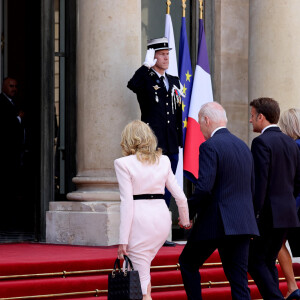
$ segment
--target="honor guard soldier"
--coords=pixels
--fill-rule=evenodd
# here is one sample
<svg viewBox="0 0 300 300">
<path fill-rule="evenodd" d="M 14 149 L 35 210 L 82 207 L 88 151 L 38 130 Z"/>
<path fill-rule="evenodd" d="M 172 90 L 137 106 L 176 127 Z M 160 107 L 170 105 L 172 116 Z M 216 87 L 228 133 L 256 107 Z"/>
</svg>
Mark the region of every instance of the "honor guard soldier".
<svg viewBox="0 0 300 300">
<path fill-rule="evenodd" d="M 135 73 L 128 83 L 127 87 L 135 93 L 136 93 L 141 112 L 141 120 L 149 125 L 154 132 L 158 140 L 158 146 L 163 150 L 163 154 L 168 156 L 170 160 L 173 173 L 175 174 L 178 162 L 179 147 L 182 147 L 182 106 L 181 97 L 184 96 L 182 92 L 182 86 L 178 77 L 167 74 L 166 71 L 169 66 L 169 52 L 171 49 L 168 44 L 168 39 L 165 37 L 148 40 L 146 56 L 143 65 Z M 171 195 L 166 188 L 165 195 L 165 202 L 169 208 Z"/>
</svg>

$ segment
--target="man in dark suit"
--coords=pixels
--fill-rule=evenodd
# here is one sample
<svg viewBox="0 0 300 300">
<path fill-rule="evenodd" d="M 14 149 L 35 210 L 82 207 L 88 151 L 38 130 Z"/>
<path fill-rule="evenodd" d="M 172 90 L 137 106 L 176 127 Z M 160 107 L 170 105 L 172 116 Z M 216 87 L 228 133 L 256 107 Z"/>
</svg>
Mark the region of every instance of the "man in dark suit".
<svg viewBox="0 0 300 300">
<path fill-rule="evenodd" d="M 260 233 L 260 237 L 255 238 L 250 244 L 249 261 L 249 272 L 258 287 L 263 299 L 285 299 L 279 289 L 278 273 L 275 263 L 279 251 L 287 234 L 288 228 L 298 227 L 298 222 L 295 197 L 300 192 L 300 154 L 296 144 L 293 139 L 282 133 L 277 124 L 280 114 L 280 109 L 278 103 L 274 100 L 270 98 L 260 98 L 254 100 L 250 103 L 251 109 L 250 123 L 252 123 L 254 132 L 263 133 L 253 140 L 251 148 L 254 160 L 255 174 L 255 184 L 254 207 Z"/>
<path fill-rule="evenodd" d="M 2 92 L 0 95 L 0 108 L 1 116 L 0 120 L 1 140 L 3 141 L 2 154 L 5 154 L 3 160 L 3 164 L 9 160 L 10 169 L 15 167 L 13 166 L 19 166 L 20 162 L 20 151 L 24 136 L 22 129 L 21 122 L 24 113 L 20 113 L 15 104 L 14 99 L 17 93 L 17 81 L 14 79 L 9 77 L 4 79 L 2 87 Z"/>
<path fill-rule="evenodd" d="M 239 300 L 245 299 L 250 300 L 250 294 L 248 286 L 247 271 L 249 245 L 251 236 L 259 235 L 254 213 L 252 195 L 254 188 L 254 172 L 252 155 L 247 145 L 228 131 L 226 127 L 227 121 L 226 113 L 222 106 L 214 101 L 203 105 L 199 113 L 199 122 L 201 130 L 206 140 L 200 147 L 199 160 L 199 177 L 195 187 L 195 191 L 188 202 L 191 219 L 197 214 L 194 226 L 179 260 L 184 286 L 189 300 L 202 300 L 199 268 L 214 251 L 218 249 L 225 273 L 231 285 L 232 299 Z"/>
<path fill-rule="evenodd" d="M 173 173 L 175 173 L 177 168 L 178 160 L 179 147 L 182 147 L 182 108 L 181 95 L 182 97 L 181 85 L 178 77 L 172 76 L 165 72 L 169 66 L 169 52 L 168 39 L 166 37 L 154 39 L 148 41 L 146 57 L 143 65 L 135 73 L 128 83 L 128 88 L 136 93 L 141 112 L 141 120 L 149 125 L 154 132 L 158 140 L 158 146 L 163 150 L 163 154 L 167 155 L 170 160 Z M 165 200 L 168 207 L 170 206 L 171 193 L 166 189 L 165 194 Z M 173 246 L 174 243 L 167 242 L 165 246 Z"/>
<path fill-rule="evenodd" d="M 7 212 L 16 209 L 16 194 L 18 187 L 18 178 L 20 170 L 21 158 L 21 152 L 24 139 L 24 131 L 22 127 L 22 121 L 23 113 L 18 111 L 14 99 L 17 93 L 17 81 L 12 78 L 8 77 L 4 79 L 2 86 L 2 92 L 0 95 L 0 111 L 1 115 L 0 120 L 1 154 L 0 157 L 1 173 L 0 178 L 3 202 L 2 203 L 2 207 L 0 213 L 2 228 L 6 229 L 10 227 L 9 223 L 14 223 L 13 220 L 7 220 L 5 219 L 12 214 Z"/>
</svg>

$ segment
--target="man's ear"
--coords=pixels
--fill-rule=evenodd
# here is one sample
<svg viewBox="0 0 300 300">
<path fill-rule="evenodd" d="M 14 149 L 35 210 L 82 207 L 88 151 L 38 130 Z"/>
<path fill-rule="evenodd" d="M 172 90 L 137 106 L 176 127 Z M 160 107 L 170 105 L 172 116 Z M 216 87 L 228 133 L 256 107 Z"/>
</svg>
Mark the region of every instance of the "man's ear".
<svg viewBox="0 0 300 300">
<path fill-rule="evenodd" d="M 258 115 L 258 118 L 260 121 L 264 121 L 266 119 L 264 115 L 261 113 Z"/>
<path fill-rule="evenodd" d="M 210 119 L 206 116 L 205 115 L 204 120 L 206 125 L 208 126 L 210 123 Z"/>
</svg>

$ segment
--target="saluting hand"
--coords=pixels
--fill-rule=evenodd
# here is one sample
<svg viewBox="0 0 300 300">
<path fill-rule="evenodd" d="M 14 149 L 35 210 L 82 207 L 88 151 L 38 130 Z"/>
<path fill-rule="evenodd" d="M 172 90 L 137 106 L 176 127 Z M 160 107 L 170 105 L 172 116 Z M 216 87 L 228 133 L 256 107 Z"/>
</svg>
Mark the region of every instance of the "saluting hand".
<svg viewBox="0 0 300 300">
<path fill-rule="evenodd" d="M 151 49 L 148 49 L 146 53 L 145 62 L 144 61 L 143 65 L 149 68 L 153 67 L 156 63 L 157 59 L 154 58 L 155 54 L 155 50 L 153 48 L 149 48 Z"/>
</svg>

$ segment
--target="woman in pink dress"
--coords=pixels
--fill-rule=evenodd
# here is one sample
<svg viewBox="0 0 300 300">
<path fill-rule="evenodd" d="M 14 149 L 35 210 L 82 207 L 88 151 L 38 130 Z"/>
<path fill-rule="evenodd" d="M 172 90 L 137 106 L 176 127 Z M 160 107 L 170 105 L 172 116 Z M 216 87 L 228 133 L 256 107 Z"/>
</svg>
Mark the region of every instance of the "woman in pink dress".
<svg viewBox="0 0 300 300">
<path fill-rule="evenodd" d="M 169 190 L 174 197 L 179 210 L 180 225 L 186 228 L 190 228 L 187 200 L 182 190 L 179 186 L 171 169 L 170 161 L 167 156 L 162 155 L 161 149 L 157 149 L 157 141 L 154 134 L 148 125 L 141 121 L 137 120 L 128 124 L 122 132 L 121 146 L 124 157 L 115 160 L 114 164 L 119 186 L 121 203 L 120 206 L 120 222 L 118 256 L 122 259 L 124 254 L 129 256 L 132 261 L 134 269 L 139 271 L 143 296 L 143 300 L 151 300 L 150 268 L 151 262 L 164 243 L 169 233 L 171 225 L 171 220 L 169 211 L 163 198 L 165 187 Z"/>
</svg>

